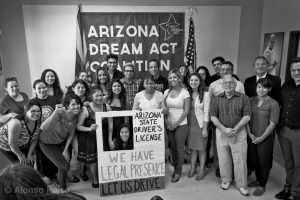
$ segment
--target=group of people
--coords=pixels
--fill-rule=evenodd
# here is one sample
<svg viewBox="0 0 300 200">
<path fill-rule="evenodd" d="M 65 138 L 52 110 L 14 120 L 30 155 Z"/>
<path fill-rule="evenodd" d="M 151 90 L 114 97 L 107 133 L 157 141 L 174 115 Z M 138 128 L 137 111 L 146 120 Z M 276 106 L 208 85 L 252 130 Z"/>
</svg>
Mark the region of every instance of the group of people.
<svg viewBox="0 0 300 200">
<path fill-rule="evenodd" d="M 70 172 L 70 160 L 78 160 L 80 164 L 80 175 L 83 180 L 87 180 L 86 169 L 90 171 L 93 188 L 99 187 L 97 172 L 97 152 L 95 112 L 103 112 L 129 110 L 161 109 L 165 116 L 166 150 L 170 146 L 172 163 L 174 167 L 171 182 L 178 182 L 181 176 L 186 149 L 190 150 L 191 160 L 187 177 L 202 180 L 205 176 L 205 165 L 210 159 L 210 148 L 214 149 L 214 163 L 216 167 L 216 175 L 221 178 L 221 188 L 225 190 L 229 189 L 233 181 L 242 195 L 249 196 L 248 187 L 257 187 L 252 195 L 259 196 L 264 193 L 273 161 L 274 132 L 277 132 L 286 165 L 287 175 L 286 183 L 283 191 L 275 196 L 279 199 L 286 199 L 292 194 L 294 199 L 300 199 L 300 190 L 299 157 L 296 152 L 300 147 L 300 117 L 297 111 L 299 97 L 300 71 L 300 60 L 295 60 L 290 67 L 292 80 L 288 80 L 281 86 L 281 79 L 268 73 L 268 60 L 262 56 L 256 57 L 253 64 L 256 75 L 246 79 L 244 85 L 233 72 L 234 65 L 220 56 L 215 58 L 211 62 L 216 72 L 211 77 L 208 69 L 201 65 L 194 73 L 184 66 L 169 71 L 167 79 L 160 74 L 159 61 L 154 59 L 149 61 L 148 72 L 142 80 L 135 77 L 135 66 L 128 62 L 121 71 L 117 70 L 118 60 L 117 55 L 109 54 L 107 58 L 107 67 L 97 69 L 94 84 L 88 81 L 86 72 L 81 72 L 65 94 L 60 87 L 59 79 L 55 71 L 48 69 L 43 72 L 40 79 L 34 81 L 33 88 L 36 97 L 29 99 L 25 93 L 19 91 L 17 78 L 8 78 L 5 82 L 6 95 L 0 100 L 0 152 L 13 163 L 18 162 L 34 166 L 47 184 L 51 184 L 56 177 L 59 185 L 65 191 L 67 187 L 66 180 L 77 183 L 80 179 Z M 103 118 L 103 151 L 133 149 L 133 139 L 129 117 Z M 256 180 L 248 184 L 246 176 L 255 170 Z M 199 161 L 199 169 L 196 168 Z"/>
</svg>

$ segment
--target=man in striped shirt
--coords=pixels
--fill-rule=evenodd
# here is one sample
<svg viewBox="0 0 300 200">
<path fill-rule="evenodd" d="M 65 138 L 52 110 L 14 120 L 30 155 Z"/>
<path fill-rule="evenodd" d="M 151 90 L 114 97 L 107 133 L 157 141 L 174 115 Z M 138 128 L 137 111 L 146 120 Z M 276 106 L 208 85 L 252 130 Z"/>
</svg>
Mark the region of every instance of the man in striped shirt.
<svg viewBox="0 0 300 200">
<path fill-rule="evenodd" d="M 247 96 L 239 92 L 235 91 L 237 84 L 235 79 L 230 75 L 225 75 L 222 81 L 222 85 L 224 92 L 212 99 L 210 114 L 211 120 L 216 127 L 216 136 L 217 150 L 219 158 L 219 163 L 221 178 L 222 179 L 221 188 L 225 190 L 229 189 L 233 178 L 232 172 L 234 172 L 234 177 L 236 186 L 242 195 L 246 196 L 250 195 L 247 189 L 247 166 L 246 162 L 247 156 L 247 135 L 245 126 L 250 119 L 251 111 L 250 102 Z"/>
</svg>

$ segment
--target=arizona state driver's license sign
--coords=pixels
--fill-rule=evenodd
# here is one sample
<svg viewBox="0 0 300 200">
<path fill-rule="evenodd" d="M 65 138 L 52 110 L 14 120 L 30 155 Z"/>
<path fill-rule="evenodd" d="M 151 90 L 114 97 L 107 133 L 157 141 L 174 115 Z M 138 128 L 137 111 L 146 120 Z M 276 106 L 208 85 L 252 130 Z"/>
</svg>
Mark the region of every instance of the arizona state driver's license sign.
<svg viewBox="0 0 300 200">
<path fill-rule="evenodd" d="M 166 186 L 164 180 L 165 176 L 165 153 L 164 130 L 164 119 L 160 109 L 143 111 L 122 111 L 100 112 L 96 112 L 97 134 L 98 162 L 98 168 L 100 188 L 100 196 L 107 196 L 162 189 Z"/>
</svg>

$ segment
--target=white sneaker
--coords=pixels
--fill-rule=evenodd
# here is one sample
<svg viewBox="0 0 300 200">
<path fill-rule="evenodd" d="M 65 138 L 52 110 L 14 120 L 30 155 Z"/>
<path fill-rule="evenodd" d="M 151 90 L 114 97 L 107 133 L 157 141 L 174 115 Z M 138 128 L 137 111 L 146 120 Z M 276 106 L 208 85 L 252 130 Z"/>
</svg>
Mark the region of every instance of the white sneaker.
<svg viewBox="0 0 300 200">
<path fill-rule="evenodd" d="M 241 194 L 245 196 L 249 196 L 249 192 L 248 189 L 244 188 L 245 187 L 240 187 L 239 190 Z"/>
<path fill-rule="evenodd" d="M 231 185 L 230 182 L 222 182 L 220 186 L 222 188 L 220 189 L 227 190 L 229 189 Z"/>
</svg>

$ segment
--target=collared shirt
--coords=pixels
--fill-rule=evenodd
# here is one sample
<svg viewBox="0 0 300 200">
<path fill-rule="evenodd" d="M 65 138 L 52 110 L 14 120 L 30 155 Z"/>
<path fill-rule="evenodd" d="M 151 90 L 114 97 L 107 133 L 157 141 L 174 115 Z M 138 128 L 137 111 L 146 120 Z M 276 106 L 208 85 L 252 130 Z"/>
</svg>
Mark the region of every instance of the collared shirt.
<svg viewBox="0 0 300 200">
<path fill-rule="evenodd" d="M 210 116 L 212 116 L 217 117 L 222 124 L 224 126 L 228 128 L 234 128 L 240 121 L 244 116 L 251 116 L 251 108 L 249 98 L 245 95 L 241 93 L 235 91 L 232 97 L 228 99 L 225 94 L 226 93 L 223 93 L 214 98 L 213 99 L 211 105 L 210 112 Z"/>
<path fill-rule="evenodd" d="M 267 74 L 266 72 L 266 74 L 261 77 L 260 77 L 256 75 L 256 83 L 259 79 L 263 78 L 266 78 Z"/>
<path fill-rule="evenodd" d="M 210 97 L 214 97 L 220 95 L 218 94 L 224 93 L 224 90 L 222 85 L 223 79 L 221 78 L 217 80 L 212 83 L 211 84 L 208 91 L 210 96 Z M 235 79 L 236 83 L 237 83 L 235 91 L 240 92 L 240 93 L 245 94 L 244 86 L 243 83 Z"/>
<path fill-rule="evenodd" d="M 283 84 L 283 85 L 281 89 L 281 100 L 282 104 L 281 111 L 280 120 L 282 125 L 291 126 L 291 127 L 300 128 L 300 85 L 296 85 L 294 81 L 288 81 Z"/>
<path fill-rule="evenodd" d="M 210 77 L 210 83 L 211 83 L 221 78 L 220 74 L 215 73 L 215 74 Z M 234 74 L 231 75 L 237 80 L 239 80 L 238 76 Z"/>
<path fill-rule="evenodd" d="M 124 87 L 126 91 L 126 95 L 129 108 L 127 109 L 131 110 L 132 109 L 135 96 L 138 92 L 139 86 L 141 82 L 141 79 L 134 79 L 129 83 L 125 81 L 125 78 L 121 79 L 121 81 L 122 82 Z"/>
</svg>

